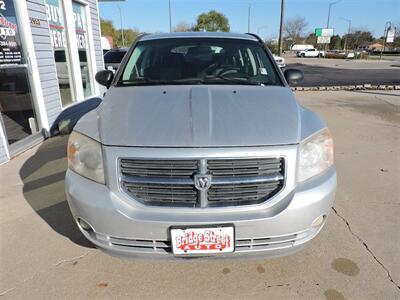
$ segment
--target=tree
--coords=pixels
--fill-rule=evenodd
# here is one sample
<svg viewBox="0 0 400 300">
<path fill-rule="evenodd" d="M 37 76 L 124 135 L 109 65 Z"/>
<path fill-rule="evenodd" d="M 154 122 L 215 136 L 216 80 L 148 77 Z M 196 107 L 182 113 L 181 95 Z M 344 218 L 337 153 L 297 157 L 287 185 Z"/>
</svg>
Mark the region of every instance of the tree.
<svg viewBox="0 0 400 300">
<path fill-rule="evenodd" d="M 277 54 L 278 52 L 278 40 L 275 38 L 268 38 L 270 39 L 266 39 L 265 44 L 265 45 L 272 53 Z"/>
<path fill-rule="evenodd" d="M 114 46 L 115 47 L 122 47 L 122 37 L 121 30 L 117 30 L 114 26 L 112 21 L 108 20 L 100 19 L 100 23 L 101 31 L 102 36 L 111 36 L 113 40 Z M 137 37 L 140 33 L 137 29 L 124 29 L 124 43 L 126 47 L 129 47 Z"/>
<path fill-rule="evenodd" d="M 293 43 L 294 44 L 298 43 L 303 36 L 308 24 L 304 17 L 300 17 L 298 16 L 288 20 L 285 25 L 285 31 L 286 37 L 292 39 Z"/>
<path fill-rule="evenodd" d="M 329 46 L 330 49 L 341 49 L 342 47 L 342 40 L 340 36 L 338 35 L 333 35 L 331 38 L 331 40 Z"/>
<path fill-rule="evenodd" d="M 114 27 L 113 22 L 109 20 L 105 20 L 101 18 L 100 19 L 101 34 L 104 36 L 110 36 L 114 38 L 116 35 L 116 30 Z"/>
<path fill-rule="evenodd" d="M 311 33 L 306 37 L 305 42 L 306 44 L 316 46 L 317 42 L 317 38 L 315 34 L 316 33 Z"/>
<path fill-rule="evenodd" d="M 197 17 L 197 23 L 192 30 L 197 31 L 207 31 L 212 32 L 221 31 L 226 32 L 230 31 L 229 21 L 228 20 L 225 15 L 214 10 L 212 10 L 207 13 L 203 13 Z"/>
<path fill-rule="evenodd" d="M 372 32 L 367 31 L 357 30 L 355 31 L 350 33 L 343 36 L 341 40 L 346 40 L 347 37 L 347 49 L 352 49 L 356 50 L 357 49 L 361 46 L 363 46 L 371 43 L 374 39 L 371 33 Z"/>
<path fill-rule="evenodd" d="M 139 35 L 140 33 L 138 30 L 134 29 L 124 29 L 123 34 L 124 32 L 124 46 L 126 47 L 130 47 L 131 45 L 136 39 Z M 118 33 L 116 38 L 114 40 L 117 47 L 122 47 L 122 37 L 121 30 L 117 30 Z"/>
<path fill-rule="evenodd" d="M 183 21 L 183 22 L 178 23 L 173 29 L 174 32 L 183 32 L 192 31 L 193 26 L 192 26 L 188 23 Z"/>
</svg>

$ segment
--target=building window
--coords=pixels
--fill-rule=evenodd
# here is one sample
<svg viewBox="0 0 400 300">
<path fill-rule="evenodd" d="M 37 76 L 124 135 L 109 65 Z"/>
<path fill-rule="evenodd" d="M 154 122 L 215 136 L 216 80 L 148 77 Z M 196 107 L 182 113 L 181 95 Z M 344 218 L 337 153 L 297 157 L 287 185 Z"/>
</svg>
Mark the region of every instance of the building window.
<svg viewBox="0 0 400 300">
<path fill-rule="evenodd" d="M 0 123 L 2 120 L 9 145 L 13 144 L 38 131 L 38 126 L 33 101 L 28 73 L 29 67 L 26 61 L 22 47 L 19 26 L 13 1 L 0 1 L 0 3 L 4 2 L 0 7 L 0 112 L 1 114 Z"/>
</svg>

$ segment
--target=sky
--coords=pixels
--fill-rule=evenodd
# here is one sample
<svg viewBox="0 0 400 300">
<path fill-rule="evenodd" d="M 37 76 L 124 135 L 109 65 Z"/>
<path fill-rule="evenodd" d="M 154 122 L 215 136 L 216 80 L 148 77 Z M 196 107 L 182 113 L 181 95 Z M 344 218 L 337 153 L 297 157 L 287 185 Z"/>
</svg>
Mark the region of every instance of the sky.
<svg viewBox="0 0 400 300">
<path fill-rule="evenodd" d="M 258 34 L 264 38 L 274 38 L 278 35 L 280 15 L 280 0 L 171 0 L 173 26 L 183 21 L 195 25 L 197 16 L 202 13 L 214 9 L 222 13 L 229 19 L 230 27 L 232 32 L 248 32 L 248 7 L 251 6 L 250 23 L 250 31 Z M 335 34 L 343 35 L 347 32 L 349 23 L 341 18 L 351 19 L 351 28 L 356 29 L 370 30 L 375 37 L 383 36 L 386 21 L 391 21 L 400 25 L 400 0 L 342 0 L 332 6 L 331 10 L 330 27 L 334 29 Z M 168 0 L 126 0 L 122 2 L 99 2 L 100 18 L 113 21 L 116 28 L 121 28 L 120 15 L 121 10 L 124 28 L 135 28 L 142 32 L 169 32 Z M 285 20 L 298 16 L 304 17 L 308 23 L 307 32 L 313 32 L 316 27 L 326 27 L 329 4 L 338 0 L 286 0 Z"/>
</svg>

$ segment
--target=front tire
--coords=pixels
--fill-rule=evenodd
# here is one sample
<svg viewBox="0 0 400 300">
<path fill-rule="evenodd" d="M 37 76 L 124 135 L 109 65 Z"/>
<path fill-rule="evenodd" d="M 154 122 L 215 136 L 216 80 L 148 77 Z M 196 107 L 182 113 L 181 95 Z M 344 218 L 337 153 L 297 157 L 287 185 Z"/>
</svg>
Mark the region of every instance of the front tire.
<svg viewBox="0 0 400 300">
<path fill-rule="evenodd" d="M 304 52 L 303 54 L 302 52 L 301 57 L 304 58 L 305 56 Z"/>
</svg>

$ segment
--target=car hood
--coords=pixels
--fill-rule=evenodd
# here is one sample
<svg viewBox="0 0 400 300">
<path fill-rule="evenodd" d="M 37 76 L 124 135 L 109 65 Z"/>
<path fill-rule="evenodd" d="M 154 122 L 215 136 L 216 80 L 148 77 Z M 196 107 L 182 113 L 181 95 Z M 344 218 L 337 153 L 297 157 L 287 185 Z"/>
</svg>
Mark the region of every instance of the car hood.
<svg viewBox="0 0 400 300">
<path fill-rule="evenodd" d="M 98 109 L 97 114 L 99 139 L 104 145 L 125 146 L 164 147 L 213 147 L 278 145 L 298 143 L 300 138 L 300 107 L 294 98 L 293 94 L 289 88 L 273 86 L 193 85 L 174 85 L 168 86 L 110 87 L 102 104 Z"/>
</svg>

